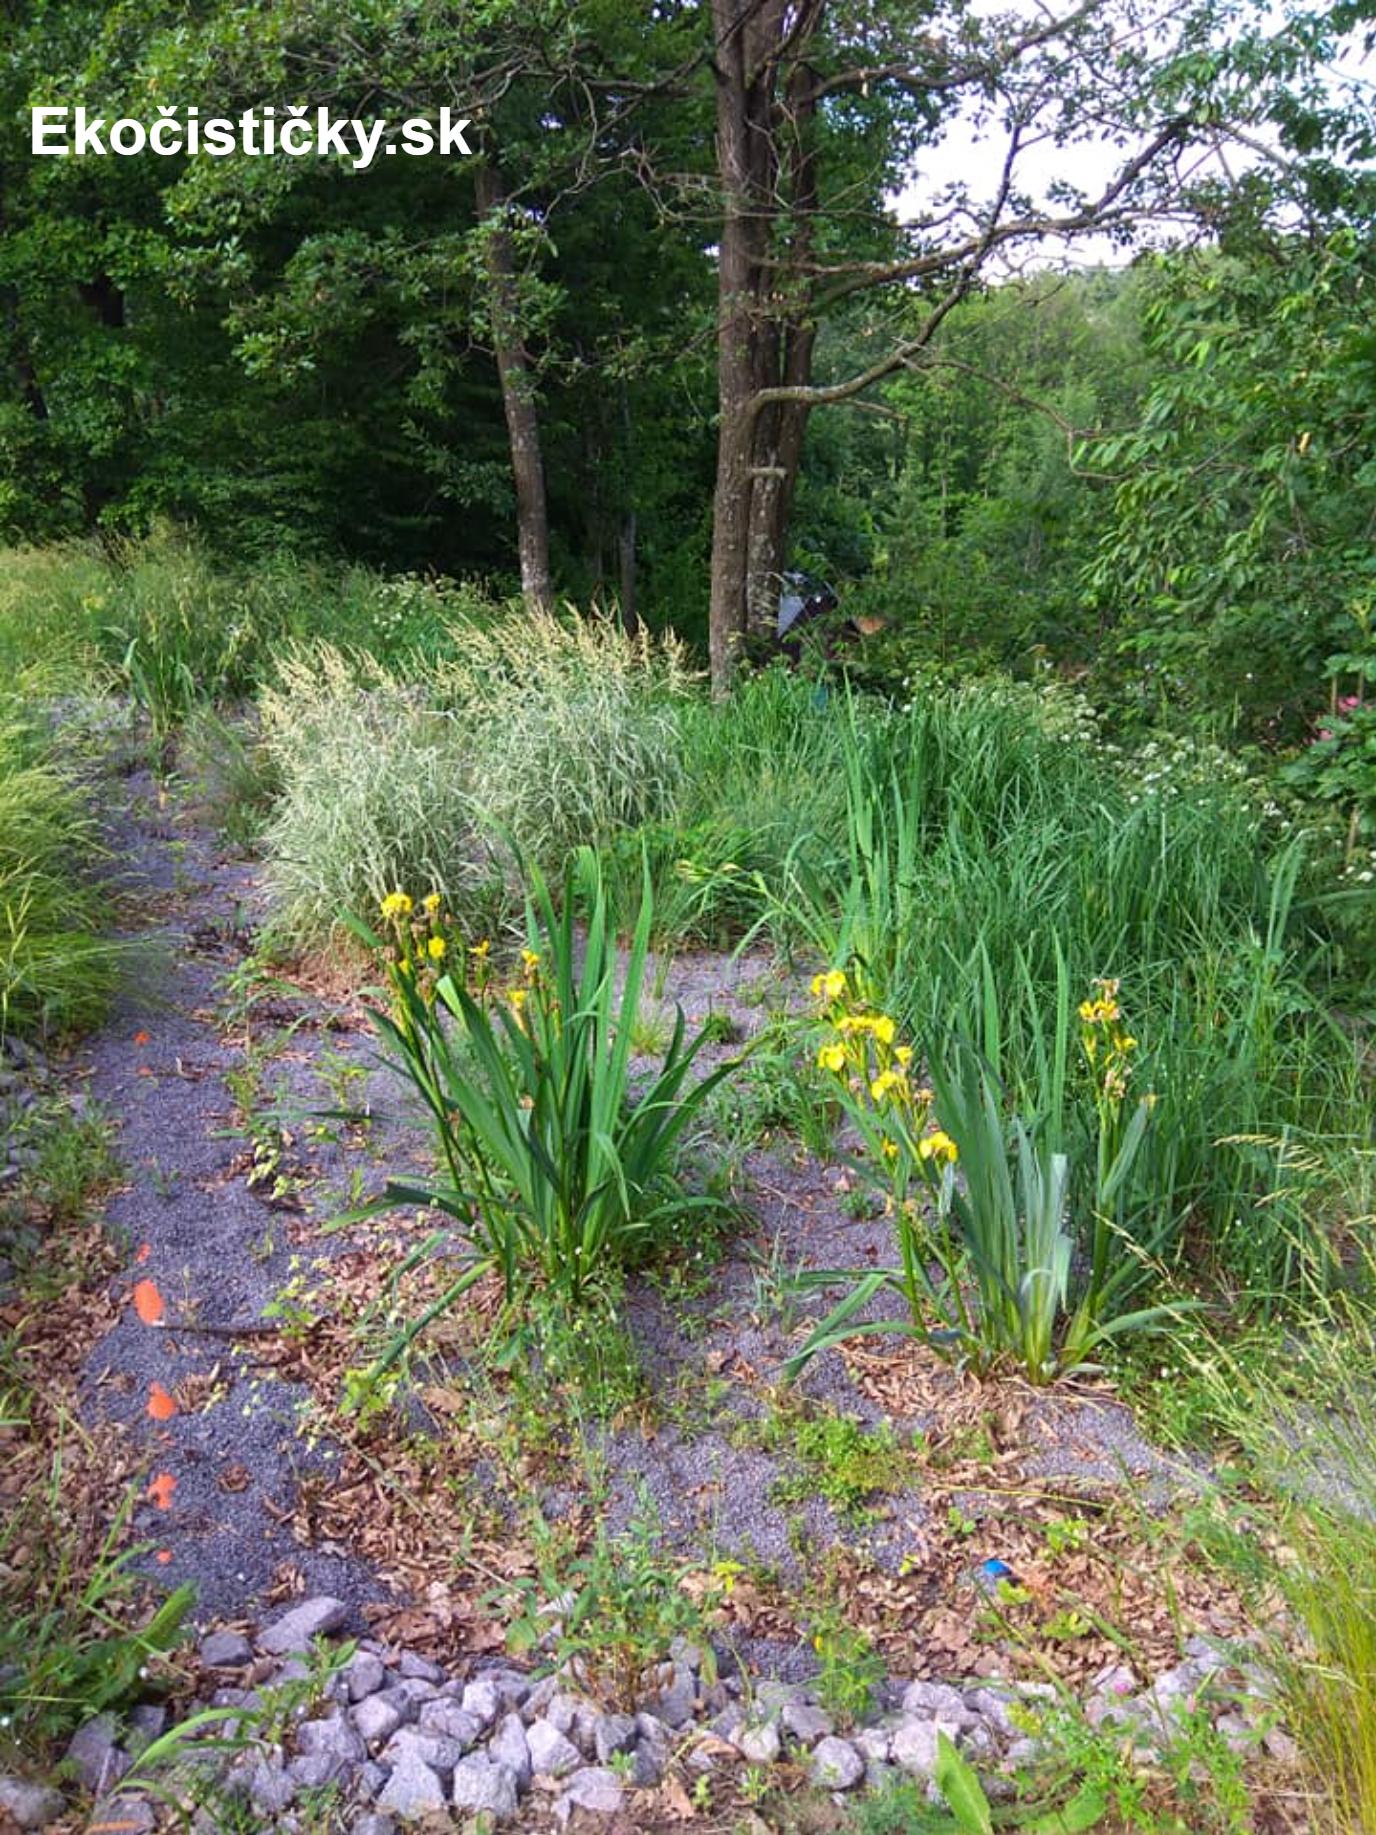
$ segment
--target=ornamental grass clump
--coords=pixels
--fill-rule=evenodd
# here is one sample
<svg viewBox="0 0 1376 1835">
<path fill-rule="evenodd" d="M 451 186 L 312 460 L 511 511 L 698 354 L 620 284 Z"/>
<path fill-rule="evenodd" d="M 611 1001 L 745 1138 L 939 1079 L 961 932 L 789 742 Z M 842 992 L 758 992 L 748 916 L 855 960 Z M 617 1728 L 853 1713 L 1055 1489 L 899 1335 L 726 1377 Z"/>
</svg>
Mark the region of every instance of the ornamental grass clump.
<svg viewBox="0 0 1376 1835">
<path fill-rule="evenodd" d="M 1123 1298 L 1140 1280 L 1143 1262 L 1115 1223 L 1114 1208 L 1141 1147 L 1152 1107 L 1148 1096 L 1127 1111 L 1132 1040 L 1120 1023 L 1116 983 L 1105 982 L 1080 1009 L 1082 1044 L 1097 1094 L 1098 1154 L 1087 1206 L 1078 1197 L 1060 1113 L 1005 1118 L 1003 1092 L 994 1071 L 968 1038 L 958 1035 L 928 1054 L 928 1080 L 917 1077 L 913 1048 L 899 1039 L 895 1020 L 856 998 L 851 978 L 835 968 L 813 978 L 825 1034 L 816 1059 L 864 1144 L 860 1164 L 883 1192 L 896 1231 L 900 1265 L 893 1269 L 808 1271 L 799 1284 L 812 1289 L 852 1283 L 846 1296 L 818 1326 L 787 1368 L 794 1375 L 818 1352 L 859 1333 L 906 1331 L 979 1375 L 1009 1364 L 1038 1384 L 1081 1366 L 1108 1337 L 1157 1322 L 1174 1309 L 1123 1310 Z M 900 1321 L 862 1316 L 885 1290 L 901 1297 L 908 1316 Z M 1061 1069 L 1053 1085 L 1063 1103 L 1067 1022 L 1063 1014 L 1047 1058 Z M 1088 1230 L 1076 1232 L 1077 1211 L 1089 1209 Z M 1087 1249 L 1087 1271 L 1076 1276 L 1077 1251 Z"/>
<path fill-rule="evenodd" d="M 521 614 L 484 623 L 464 622 L 453 630 L 454 657 L 437 670 L 435 692 L 466 735 L 473 802 L 486 822 L 558 881 L 567 853 L 579 845 L 601 845 L 630 828 L 672 817 L 682 774 L 678 711 L 695 681 L 676 638 L 629 635 L 611 618 Z"/>
<path fill-rule="evenodd" d="M 495 976 L 486 942 L 465 946 L 436 895 L 417 905 L 401 890 L 382 900 L 383 934 L 354 923 L 383 966 L 387 999 L 375 1014 L 390 1064 L 409 1081 L 427 1109 L 439 1167 L 431 1180 L 390 1182 L 384 1203 L 412 1202 L 440 1211 L 449 1221 L 411 1256 L 407 1268 L 435 1253 L 454 1261 L 456 1225 L 460 1236 L 457 1273 L 434 1301 L 393 1339 L 374 1374 L 393 1366 L 423 1329 L 488 1274 L 501 1281 L 509 1344 L 519 1342 L 535 1303 L 574 1315 L 614 1299 L 623 1271 L 673 1241 L 676 1231 L 719 1201 L 686 1191 L 677 1166 L 685 1135 L 710 1093 L 736 1067 L 733 1059 L 699 1079 L 692 1073 L 710 1027 L 688 1040 L 681 1009 L 656 1064 L 633 1067 L 633 1039 L 645 972 L 653 903 L 646 883 L 634 936 L 624 961 L 610 925 L 600 866 L 593 852 L 582 848 L 567 865 L 558 911 L 543 876 L 532 868 L 525 947 L 514 980 Z"/>
</svg>

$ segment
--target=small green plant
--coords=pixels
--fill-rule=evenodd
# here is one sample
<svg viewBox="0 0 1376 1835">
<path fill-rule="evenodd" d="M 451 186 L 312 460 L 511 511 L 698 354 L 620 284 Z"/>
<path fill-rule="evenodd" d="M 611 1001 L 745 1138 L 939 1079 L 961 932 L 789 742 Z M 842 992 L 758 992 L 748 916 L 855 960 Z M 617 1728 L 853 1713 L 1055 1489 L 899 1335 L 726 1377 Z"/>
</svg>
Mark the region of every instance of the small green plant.
<svg viewBox="0 0 1376 1835">
<path fill-rule="evenodd" d="M 871 1428 L 849 1416 L 827 1413 L 799 1420 L 779 1417 L 768 1437 L 772 1443 L 784 1446 L 802 1463 L 802 1472 L 779 1480 L 774 1493 L 781 1501 L 796 1502 L 819 1494 L 839 1513 L 855 1522 L 867 1516 L 866 1506 L 875 1495 L 891 1489 L 902 1480 L 903 1452 L 888 1421 Z"/>
<path fill-rule="evenodd" d="M 604 1300 L 622 1270 L 662 1249 L 720 1200 L 686 1192 L 675 1164 L 686 1132 L 714 1089 L 736 1068 L 733 1059 L 695 1082 L 691 1073 L 704 1039 L 688 1040 L 681 1010 L 662 1058 L 649 1078 L 631 1082 L 633 1030 L 644 978 L 653 910 L 648 880 L 623 975 L 596 856 L 582 849 L 568 865 L 559 913 L 539 871 L 533 873 L 523 974 L 518 983 L 500 994 L 489 985 L 486 946 L 463 947 L 433 894 L 421 915 L 401 891 L 383 902 L 389 939 L 354 924 L 385 966 L 391 1005 L 376 1015 L 391 1064 L 407 1078 L 427 1108 L 443 1174 L 431 1183 L 390 1182 L 384 1202 L 408 1201 L 434 1207 L 459 1223 L 473 1245 L 445 1290 L 394 1338 L 378 1365 L 383 1370 L 405 1353 L 420 1331 L 489 1272 L 499 1276 L 510 1319 L 518 1325 L 532 1291 L 542 1288 L 571 1314 Z M 415 1250 L 411 1263 L 449 1244 L 441 1232 Z"/>
<path fill-rule="evenodd" d="M 887 1670 L 884 1659 L 864 1632 L 852 1623 L 839 1606 L 827 1605 L 813 1615 L 809 1628 L 811 1646 L 818 1662 L 818 1671 L 812 1685 L 821 1704 L 843 1725 L 865 1718 L 872 1710 L 877 1692 Z"/>
<path fill-rule="evenodd" d="M 675 1638 L 686 1637 L 700 1649 L 707 1681 L 715 1675 L 709 1621 L 716 1596 L 709 1588 L 685 1589 L 683 1572 L 662 1553 L 656 1521 L 643 1502 L 623 1535 L 613 1537 L 600 1523 L 590 1548 L 570 1556 L 561 1539 L 542 1527 L 539 1578 L 519 1582 L 504 1601 L 510 1611 L 507 1645 L 518 1656 L 543 1651 L 554 1666 L 570 1665 L 581 1686 L 597 1699 L 622 1710 L 636 1709 Z"/>
<path fill-rule="evenodd" d="M 99 1712 L 122 1705 L 139 1694 L 145 1668 L 177 1647 L 195 1590 L 184 1586 L 170 1595 L 141 1626 L 130 1618 L 137 1583 L 130 1564 L 143 1549 L 124 1546 L 125 1533 L 140 1492 L 137 1486 L 127 1491 L 94 1554 L 84 1546 L 83 1532 L 62 1511 L 64 1467 L 60 1448 L 54 1455 L 48 1483 L 34 1487 L 0 1526 L 0 1722 L 5 1744 L 41 1751 Z"/>
</svg>

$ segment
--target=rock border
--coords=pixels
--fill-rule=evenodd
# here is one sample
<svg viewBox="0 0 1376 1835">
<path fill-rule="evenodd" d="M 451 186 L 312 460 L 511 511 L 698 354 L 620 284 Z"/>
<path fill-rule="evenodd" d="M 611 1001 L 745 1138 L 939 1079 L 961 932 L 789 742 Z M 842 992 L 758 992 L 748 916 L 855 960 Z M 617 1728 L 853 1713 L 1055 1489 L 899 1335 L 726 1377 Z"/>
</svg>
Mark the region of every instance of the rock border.
<svg viewBox="0 0 1376 1835">
<path fill-rule="evenodd" d="M 234 1630 L 213 1630 L 199 1645 L 200 1662 L 215 1687 L 190 1713 L 208 1706 L 223 1711 L 207 1732 L 223 1739 L 245 1734 L 249 1743 L 231 1752 L 201 1750 L 220 1798 L 238 1801 L 285 1835 L 303 1826 L 291 1806 L 307 1793 L 334 1787 L 341 1797 L 338 1826 L 350 1835 L 396 1835 L 409 1825 L 456 1811 L 474 1829 L 495 1830 L 515 1822 L 531 1792 L 543 1793 L 557 1827 L 620 1814 L 635 1791 L 657 1787 L 675 1767 L 686 1777 L 786 1762 L 805 1767 L 810 1784 L 837 1796 L 914 1779 L 940 1804 L 934 1774 L 943 1733 L 978 1771 L 991 1801 L 1012 1794 L 1012 1775 L 1043 1754 L 1037 1718 L 1065 1695 L 1049 1684 L 978 1678 L 961 1683 L 887 1681 L 879 1692 L 881 1712 L 866 1724 L 841 1730 L 809 1686 L 744 1678 L 723 1657 L 720 1675 L 698 1646 L 677 1638 L 632 1713 L 605 1712 L 581 1693 L 569 1670 L 537 1677 L 503 1662 L 476 1661 L 459 1677 L 424 1655 L 361 1638 L 345 1661 L 321 1667 L 319 1641 L 338 1637 L 350 1615 L 342 1601 L 320 1595 L 300 1601 L 249 1636 Z M 1203 1712 L 1233 1751 L 1264 1750 L 1277 1763 L 1295 1763 L 1298 1750 L 1279 1723 L 1271 1687 L 1250 1653 L 1196 1636 L 1180 1662 L 1143 1688 L 1126 1664 L 1101 1671 L 1080 1705 L 1087 1723 L 1132 1741 L 1145 1760 L 1159 1758 L 1187 1721 Z M 128 1735 L 106 1714 L 84 1725 L 70 1743 L 63 1768 L 111 1823 L 134 1835 L 157 1827 L 154 1803 L 136 1789 L 138 1753 L 171 1727 L 165 1708 L 145 1704 L 130 1715 Z M 22 1829 L 40 1829 L 63 1812 L 63 1798 L 48 1786 L 0 1776 L 0 1805 Z M 203 1807 L 192 1821 L 198 1835 L 213 1835 L 219 1822 Z M 321 1673 L 326 1679 L 313 1700 L 296 1698 Z"/>
</svg>

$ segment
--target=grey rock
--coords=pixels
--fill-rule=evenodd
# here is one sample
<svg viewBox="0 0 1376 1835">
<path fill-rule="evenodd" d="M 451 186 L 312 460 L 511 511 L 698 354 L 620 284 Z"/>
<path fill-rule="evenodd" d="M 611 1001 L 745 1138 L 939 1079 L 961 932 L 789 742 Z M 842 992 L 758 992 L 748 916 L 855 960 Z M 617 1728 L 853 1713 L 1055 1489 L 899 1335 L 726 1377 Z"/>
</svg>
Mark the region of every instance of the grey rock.
<svg viewBox="0 0 1376 1835">
<path fill-rule="evenodd" d="M 355 1763 L 363 1761 L 368 1755 L 364 1739 L 343 1713 L 336 1713 L 328 1717 L 304 1721 L 297 1729 L 296 1738 L 298 1749 L 304 1754 L 325 1754 L 338 1759 L 343 1763 Z"/>
<path fill-rule="evenodd" d="M 277 1815 L 286 1810 L 295 1795 L 296 1787 L 293 1780 L 287 1775 L 285 1764 L 279 1752 L 268 1756 L 253 1754 L 244 1767 L 243 1790 L 256 1810 L 267 1816 Z"/>
<path fill-rule="evenodd" d="M 1007 1765 L 1014 1769 L 1033 1766 L 1041 1761 L 1046 1755 L 1045 1741 L 1030 1737 L 1023 1737 L 1015 1741 L 1008 1747 L 1005 1757 Z"/>
<path fill-rule="evenodd" d="M 932 1778 L 937 1761 L 939 1735 L 944 1732 L 954 1742 L 960 1730 L 954 1722 L 935 1719 L 904 1718 L 894 1730 L 891 1743 L 891 1755 L 894 1762 L 914 1776 Z"/>
<path fill-rule="evenodd" d="M 297 1790 L 320 1790 L 346 1776 L 351 1770 L 350 1762 L 336 1752 L 320 1751 L 298 1755 L 287 1764 L 286 1774 Z"/>
<path fill-rule="evenodd" d="M 389 1739 L 402 1723 L 402 1713 L 378 1694 L 366 1696 L 351 1712 L 354 1725 L 362 1739 L 370 1746 L 376 1746 Z"/>
<path fill-rule="evenodd" d="M 596 1815 L 609 1816 L 619 1813 L 624 1799 L 624 1786 L 615 1773 L 604 1767 L 586 1767 L 571 1775 L 564 1793 L 555 1803 L 554 1814 L 561 1827 L 567 1824 L 576 1808 Z"/>
<path fill-rule="evenodd" d="M 559 1679 L 553 1675 L 543 1678 L 529 1690 L 525 1699 L 521 1705 L 524 1718 L 528 1723 L 543 1716 L 548 1705 L 560 1691 Z"/>
<path fill-rule="evenodd" d="M 927 1681 L 915 1681 L 904 1690 L 901 1707 L 906 1715 L 916 1718 L 939 1718 L 964 1725 L 974 1717 L 959 1689 L 944 1684 Z"/>
<path fill-rule="evenodd" d="M 533 1772 L 537 1775 L 561 1777 L 579 1768 L 582 1763 L 582 1756 L 575 1745 L 547 1719 L 541 1717 L 532 1722 L 528 1729 L 527 1736 Z"/>
<path fill-rule="evenodd" d="M 402 1680 L 419 1679 L 438 1685 L 445 1681 L 445 1672 L 439 1664 L 416 1653 L 404 1652 L 401 1656 L 397 1665 L 397 1671 Z"/>
<path fill-rule="evenodd" d="M 519 1790 L 524 1791 L 530 1786 L 533 1768 L 525 1727 L 518 1712 L 510 1711 L 499 1721 L 488 1742 L 488 1754 L 494 1762 L 504 1765 L 514 1776 Z"/>
<path fill-rule="evenodd" d="M 63 1796 L 59 1791 L 11 1776 L 0 1776 L 0 1810 L 8 1813 L 21 1829 L 38 1829 L 62 1816 L 65 1806 Z"/>
<path fill-rule="evenodd" d="M 408 1749 L 400 1755 L 384 1788 L 377 1801 L 377 1810 L 407 1822 L 437 1815 L 447 1809 L 446 1793 L 439 1777 L 415 1751 Z"/>
<path fill-rule="evenodd" d="M 582 1705 L 575 1715 L 573 1726 L 569 1735 L 585 1757 L 591 1760 L 596 1759 L 596 1738 L 598 1723 L 602 1717 L 598 1710 L 590 1705 Z"/>
<path fill-rule="evenodd" d="M 678 1665 L 682 1665 L 696 1672 L 702 1671 L 703 1663 L 703 1649 L 698 1645 L 683 1637 L 676 1637 L 670 1642 L 669 1653 L 671 1661 Z"/>
<path fill-rule="evenodd" d="M 732 1741 L 749 1763 L 760 1765 L 770 1764 L 779 1758 L 781 1748 L 781 1741 L 777 1722 L 772 1719 L 750 1724 L 744 1724 L 736 1732 Z"/>
<path fill-rule="evenodd" d="M 823 1709 L 799 1700 L 792 1700 L 784 1706 L 780 1718 L 782 1728 L 800 1744 L 810 1747 L 834 1732 L 834 1721 Z"/>
<path fill-rule="evenodd" d="M 480 1731 L 485 1732 L 495 1723 L 502 1708 L 502 1697 L 495 1683 L 482 1677 L 468 1683 L 463 1689 L 461 1699 L 462 1710 L 477 1723 Z"/>
<path fill-rule="evenodd" d="M 903 1777 L 903 1773 L 894 1765 L 880 1760 L 870 1759 L 865 1766 L 865 1784 L 867 1791 L 880 1796 L 892 1791 Z"/>
<path fill-rule="evenodd" d="M 369 1760 L 357 1769 L 354 1780 L 354 1788 L 357 1795 L 364 1801 L 369 1801 L 376 1797 L 385 1786 L 389 1774 L 386 1768 L 379 1763 Z"/>
<path fill-rule="evenodd" d="M 418 1724 L 422 1733 L 442 1738 L 459 1746 L 462 1752 L 468 1751 L 478 1740 L 481 1730 L 478 1721 L 451 1700 L 441 1699 L 423 1704 L 420 1710 Z"/>
<path fill-rule="evenodd" d="M 467 1749 L 464 1744 L 440 1735 L 422 1733 L 417 1728 L 403 1727 L 394 1735 L 380 1754 L 381 1763 L 395 1766 L 411 1756 L 446 1780 Z"/>
<path fill-rule="evenodd" d="M 1224 1645 L 1201 1635 L 1189 1637 L 1185 1646 L 1185 1655 L 1203 1670 L 1211 1673 L 1230 1667 L 1232 1656 Z"/>
<path fill-rule="evenodd" d="M 129 1714 L 129 1725 L 146 1743 L 159 1738 L 168 1727 L 168 1709 L 158 1705 L 145 1703 L 135 1707 Z"/>
<path fill-rule="evenodd" d="M 662 1779 L 668 1763 L 668 1749 L 655 1742 L 639 1739 L 635 1747 L 630 1782 L 638 1788 L 651 1788 L 659 1784 Z"/>
<path fill-rule="evenodd" d="M 998 1744 L 994 1731 L 984 1722 L 975 1719 L 960 1734 L 960 1745 L 963 1753 L 972 1760 L 978 1759 L 993 1760 L 997 1754 Z"/>
<path fill-rule="evenodd" d="M 66 1747 L 65 1761 L 84 1790 L 94 1797 L 102 1796 L 128 1772 L 131 1761 L 118 1745 L 116 1723 L 111 1715 L 101 1715 L 81 1726 Z"/>
<path fill-rule="evenodd" d="M 1293 1768 L 1300 1763 L 1300 1749 L 1295 1739 L 1284 1729 L 1277 1726 L 1269 1729 L 1263 1736 L 1263 1745 L 1268 1755 L 1276 1762 L 1288 1768 Z"/>
<path fill-rule="evenodd" d="M 667 1724 L 653 1714 L 642 1711 L 635 1716 L 637 1731 L 640 1738 L 668 1746 L 672 1738 L 672 1731 Z"/>
<path fill-rule="evenodd" d="M 1220 1716 L 1215 1723 L 1215 1732 L 1223 1739 L 1229 1750 L 1236 1754 L 1245 1755 L 1255 1748 L 1256 1732 L 1242 1716 L 1230 1713 Z"/>
<path fill-rule="evenodd" d="M 852 1742 L 868 1761 L 881 1764 L 889 1761 L 891 1749 L 891 1733 L 888 1728 L 874 1726 L 857 1729 Z"/>
<path fill-rule="evenodd" d="M 239 1633 L 231 1631 L 216 1631 L 207 1636 L 199 1646 L 199 1653 L 202 1663 L 211 1668 L 240 1668 L 253 1661 L 253 1649 L 247 1638 Z"/>
<path fill-rule="evenodd" d="M 753 1691 L 753 1719 L 777 1718 L 790 1703 L 800 1698 L 800 1691 L 794 1687 L 771 1678 L 767 1678 L 758 1682 Z"/>
<path fill-rule="evenodd" d="M 347 1682 L 349 1698 L 352 1702 L 360 1702 L 383 1688 L 387 1678 L 387 1672 L 379 1657 L 371 1652 L 360 1650 L 354 1654 L 344 1672 Z"/>
<path fill-rule="evenodd" d="M 634 1717 L 617 1714 L 604 1714 L 596 1717 L 593 1729 L 592 1747 L 599 1764 L 605 1766 L 613 1756 L 631 1752 L 636 1744 L 637 1728 Z"/>
<path fill-rule="evenodd" d="M 452 1794 L 455 1807 L 461 1810 L 487 1814 L 499 1823 L 515 1818 L 518 1806 L 518 1792 L 516 1778 L 508 1768 L 499 1762 L 494 1763 L 484 1754 L 475 1753 L 464 1758 L 454 1769 Z"/>
<path fill-rule="evenodd" d="M 344 1625 L 348 1617 L 348 1607 L 341 1601 L 330 1596 L 318 1596 L 304 1600 L 282 1615 L 259 1636 L 259 1646 L 269 1654 L 279 1656 L 308 1652 L 315 1637 L 335 1632 Z"/>
<path fill-rule="evenodd" d="M 981 1688 L 969 1692 L 965 1698 L 967 1707 L 994 1726 L 999 1732 L 1008 1737 L 1017 1736 L 1020 1730 L 1013 1719 L 1008 1696 L 990 1688 Z"/>
<path fill-rule="evenodd" d="M 584 1705 L 580 1699 L 562 1690 L 551 1697 L 545 1707 L 542 1717 L 559 1732 L 567 1736 L 572 1734 L 580 1708 Z"/>
<path fill-rule="evenodd" d="M 374 1812 L 367 1812 L 350 1825 L 349 1835 L 396 1835 L 396 1824 L 390 1816 Z"/>
<path fill-rule="evenodd" d="M 649 1707 L 672 1728 L 679 1728 L 693 1718 L 697 1701 L 698 1683 L 694 1672 L 687 1664 L 677 1663 L 672 1666 L 671 1675 L 655 1699 L 650 1700 Z"/>
<path fill-rule="evenodd" d="M 95 1804 L 89 1827 L 98 1829 L 103 1826 L 116 1828 L 124 1835 L 151 1835 L 157 1825 L 157 1814 L 152 1805 L 146 1798 L 121 1792 L 117 1797 Z"/>
<path fill-rule="evenodd" d="M 381 1691 L 381 1699 L 398 1708 L 404 1720 L 413 1720 L 424 1703 L 439 1698 L 439 1691 L 434 1685 L 419 1679 L 410 1679 L 395 1684 Z"/>
<path fill-rule="evenodd" d="M 516 1670 L 495 1669 L 485 1671 L 474 1679 L 493 1686 L 497 1691 L 500 1704 L 505 1709 L 519 1709 L 530 1695 L 532 1685 L 529 1677 Z"/>
<path fill-rule="evenodd" d="M 810 1783 L 821 1788 L 842 1791 L 852 1789 L 862 1781 L 865 1775 L 865 1761 L 855 1747 L 845 1740 L 830 1734 L 820 1739 L 813 1750 L 809 1772 Z"/>
</svg>

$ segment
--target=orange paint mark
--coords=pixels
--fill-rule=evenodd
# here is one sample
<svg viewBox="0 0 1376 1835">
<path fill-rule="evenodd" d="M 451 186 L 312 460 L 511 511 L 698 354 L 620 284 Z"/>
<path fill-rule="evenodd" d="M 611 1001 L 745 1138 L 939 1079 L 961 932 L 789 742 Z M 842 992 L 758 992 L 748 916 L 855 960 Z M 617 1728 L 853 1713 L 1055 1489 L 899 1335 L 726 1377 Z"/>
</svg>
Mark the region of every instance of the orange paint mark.
<svg viewBox="0 0 1376 1835">
<path fill-rule="evenodd" d="M 164 1472 L 156 1475 L 150 1482 L 148 1489 L 149 1498 L 160 1510 L 169 1511 L 172 1505 L 172 1497 L 178 1482 L 175 1476 L 169 1473 Z"/>
<path fill-rule="evenodd" d="M 140 1265 L 144 1264 L 150 1259 L 152 1252 L 152 1244 L 146 1241 L 140 1245 L 135 1254 L 134 1259 L 135 1263 Z"/>
<path fill-rule="evenodd" d="M 134 1036 L 134 1043 L 138 1046 L 145 1046 L 150 1043 L 150 1034 L 145 1030 L 139 1030 Z"/>
<path fill-rule="evenodd" d="M 133 1290 L 133 1303 L 139 1320 L 145 1325 L 154 1326 L 163 1322 L 165 1311 L 164 1301 L 159 1289 L 153 1281 L 144 1279 L 136 1283 Z"/>
<path fill-rule="evenodd" d="M 154 1070 L 150 1067 L 141 1065 L 137 1067 L 136 1074 L 141 1077 L 151 1078 L 155 1076 Z"/>
<path fill-rule="evenodd" d="M 168 1549 L 162 1549 L 156 1552 L 155 1560 L 162 1565 L 170 1564 L 173 1558 L 172 1550 Z"/>
<path fill-rule="evenodd" d="M 150 1385 L 147 1413 L 153 1420 L 163 1422 L 171 1419 L 178 1413 L 178 1407 L 173 1397 L 160 1382 L 154 1381 Z"/>
</svg>

